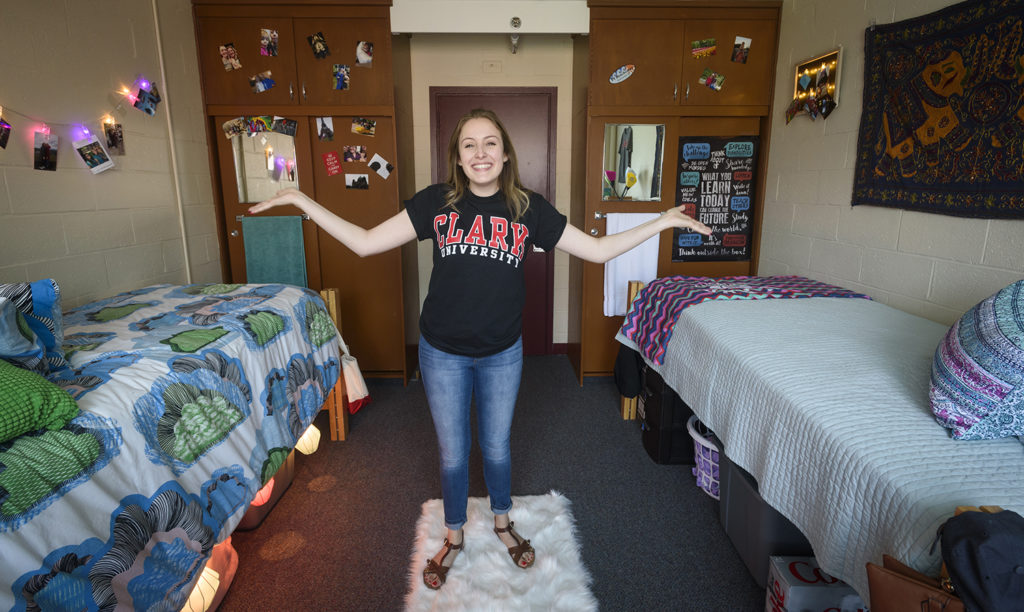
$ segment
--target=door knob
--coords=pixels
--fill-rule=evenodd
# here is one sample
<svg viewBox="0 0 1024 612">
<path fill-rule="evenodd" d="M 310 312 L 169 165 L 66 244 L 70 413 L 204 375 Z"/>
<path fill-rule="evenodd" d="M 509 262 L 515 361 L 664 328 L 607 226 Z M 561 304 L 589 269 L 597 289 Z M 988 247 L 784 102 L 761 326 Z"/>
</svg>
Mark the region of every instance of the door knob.
<svg viewBox="0 0 1024 612">
<path fill-rule="evenodd" d="M 237 229 L 231 231 L 230 234 L 232 237 L 236 237 L 239 235 L 239 231 Z"/>
<path fill-rule="evenodd" d="M 597 236 L 599 232 L 600 231 L 596 228 L 592 228 L 590 231 L 590 234 L 594 236 Z"/>
</svg>

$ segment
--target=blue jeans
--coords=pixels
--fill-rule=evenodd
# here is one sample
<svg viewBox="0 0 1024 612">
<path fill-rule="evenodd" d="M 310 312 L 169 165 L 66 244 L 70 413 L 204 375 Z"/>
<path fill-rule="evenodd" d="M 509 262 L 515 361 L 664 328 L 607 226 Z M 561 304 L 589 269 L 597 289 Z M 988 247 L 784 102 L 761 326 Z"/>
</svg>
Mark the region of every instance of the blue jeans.
<svg viewBox="0 0 1024 612">
<path fill-rule="evenodd" d="M 453 530 L 460 529 L 466 521 L 469 481 L 469 461 L 472 442 L 471 419 L 471 402 L 475 394 L 479 444 L 482 454 L 485 479 L 489 494 L 491 510 L 496 514 L 506 514 L 511 507 L 511 475 L 510 430 L 521 377 L 523 359 L 521 338 L 509 348 L 495 354 L 480 358 L 456 355 L 436 349 L 421 337 L 419 345 L 419 363 L 427 398 L 439 443 L 442 491 L 446 527 Z"/>
</svg>

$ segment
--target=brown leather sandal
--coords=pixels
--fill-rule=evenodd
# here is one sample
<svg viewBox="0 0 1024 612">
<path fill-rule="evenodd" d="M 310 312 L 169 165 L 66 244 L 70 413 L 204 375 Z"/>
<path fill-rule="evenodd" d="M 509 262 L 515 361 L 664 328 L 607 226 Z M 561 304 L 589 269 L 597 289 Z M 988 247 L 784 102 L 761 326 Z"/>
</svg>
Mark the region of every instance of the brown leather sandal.
<svg viewBox="0 0 1024 612">
<path fill-rule="evenodd" d="M 499 540 L 501 533 L 509 532 L 512 537 L 517 541 L 517 545 L 512 547 L 508 547 L 508 552 L 516 566 L 522 569 L 526 569 L 532 566 L 536 558 L 536 554 L 534 548 L 530 545 L 530 541 L 522 538 L 518 533 L 513 530 L 514 522 L 510 521 L 509 525 L 504 528 L 495 527 L 494 532 L 499 535 Z M 534 553 L 529 562 L 523 565 L 519 562 L 527 552 Z"/>
<path fill-rule="evenodd" d="M 423 580 L 425 585 L 432 590 L 437 590 L 445 583 L 447 574 L 450 568 L 442 564 L 452 550 L 460 550 L 464 547 L 464 542 L 454 546 L 446 537 L 443 543 L 444 554 L 441 558 L 441 563 L 437 562 L 432 558 L 427 561 L 426 567 L 423 571 Z M 439 581 L 436 587 L 428 581 L 428 574 L 433 574 L 437 576 Z"/>
</svg>

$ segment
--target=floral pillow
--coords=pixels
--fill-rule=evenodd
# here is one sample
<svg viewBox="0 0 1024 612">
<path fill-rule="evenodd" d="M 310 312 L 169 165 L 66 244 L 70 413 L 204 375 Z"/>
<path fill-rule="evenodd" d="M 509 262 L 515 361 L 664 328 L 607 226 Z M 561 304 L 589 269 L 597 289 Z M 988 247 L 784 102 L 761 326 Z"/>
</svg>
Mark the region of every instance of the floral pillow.
<svg viewBox="0 0 1024 612">
<path fill-rule="evenodd" d="M 963 440 L 992 439 L 1013 436 L 1024 436 L 1024 279 L 1011 284 L 968 310 L 950 329 L 936 350 L 932 368 L 929 397 L 932 411 L 937 421 L 951 430 L 953 438 Z"/>
<path fill-rule="evenodd" d="M 0 299 L 7 299 L 21 314 L 28 327 L 42 345 L 44 350 L 43 354 L 44 364 L 41 368 L 29 368 L 44 374 L 68 367 L 63 350 L 63 326 L 60 291 L 57 283 L 52 279 L 44 279 L 30 283 L 20 283 L 0 284 Z M 0 329 L 1 341 L 7 339 L 7 331 Z"/>
</svg>

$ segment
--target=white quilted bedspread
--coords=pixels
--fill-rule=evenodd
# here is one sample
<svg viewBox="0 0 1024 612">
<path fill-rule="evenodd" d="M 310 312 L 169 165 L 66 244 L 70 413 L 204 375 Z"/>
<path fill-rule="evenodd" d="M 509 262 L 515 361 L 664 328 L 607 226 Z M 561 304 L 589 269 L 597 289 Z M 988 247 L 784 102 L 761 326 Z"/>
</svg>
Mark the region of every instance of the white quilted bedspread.
<svg viewBox="0 0 1024 612">
<path fill-rule="evenodd" d="M 727 455 L 757 479 L 762 497 L 795 524 L 810 540 L 821 568 L 851 584 L 868 601 L 868 587 L 865 564 L 888 553 L 923 572 L 937 576 L 941 559 L 938 547 L 929 554 L 937 529 L 959 505 L 997 505 L 1024 514 L 1024 445 L 1016 438 L 988 441 L 955 441 L 932 417 L 928 402 L 929 375 L 934 352 L 947 327 L 875 302 L 861 299 L 810 298 L 804 299 L 708 302 L 686 309 L 675 325 L 664 366 L 652 366 L 722 441 Z M 618 341 L 636 347 L 619 333 Z"/>
</svg>

